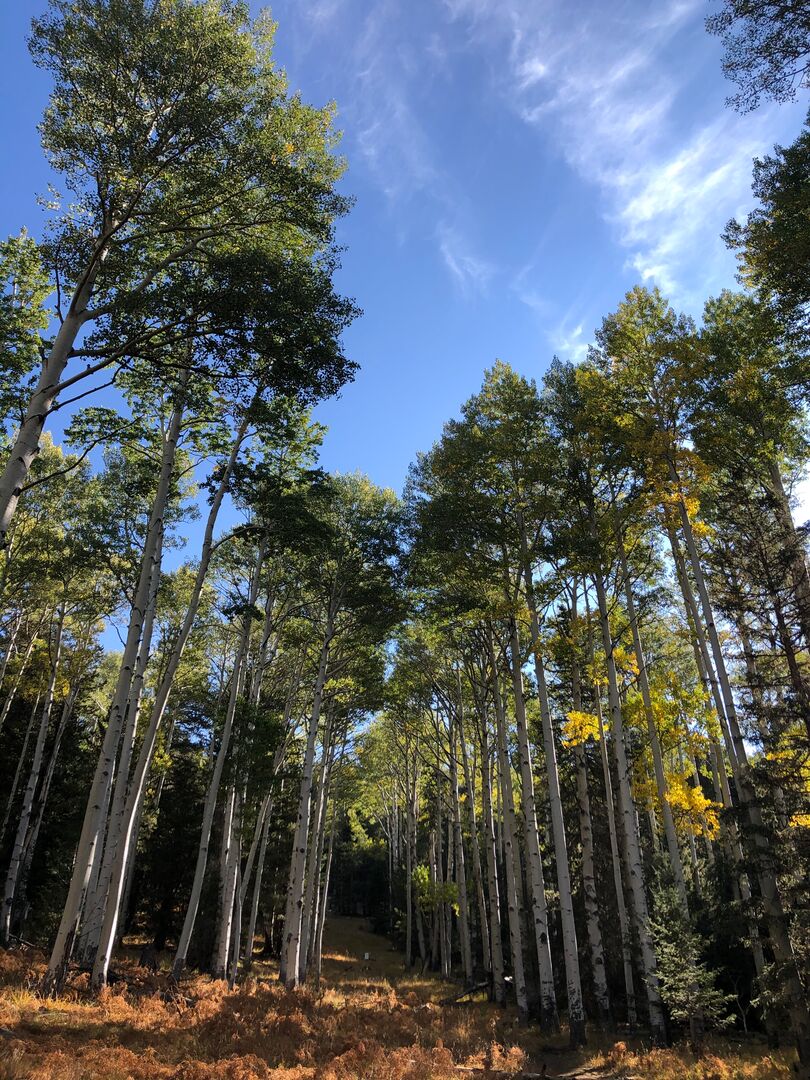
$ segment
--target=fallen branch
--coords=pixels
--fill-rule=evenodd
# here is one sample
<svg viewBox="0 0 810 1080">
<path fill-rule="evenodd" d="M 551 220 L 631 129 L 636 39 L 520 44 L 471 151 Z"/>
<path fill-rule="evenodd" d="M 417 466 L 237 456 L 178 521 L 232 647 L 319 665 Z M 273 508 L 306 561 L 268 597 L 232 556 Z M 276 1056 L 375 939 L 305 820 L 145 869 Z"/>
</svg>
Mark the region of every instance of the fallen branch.
<svg viewBox="0 0 810 1080">
<path fill-rule="evenodd" d="M 490 985 L 489 979 L 480 983 L 462 990 L 459 994 L 443 999 L 438 1003 L 442 1006 L 451 1005 L 460 1001 L 469 995 L 484 990 L 488 990 Z"/>
</svg>

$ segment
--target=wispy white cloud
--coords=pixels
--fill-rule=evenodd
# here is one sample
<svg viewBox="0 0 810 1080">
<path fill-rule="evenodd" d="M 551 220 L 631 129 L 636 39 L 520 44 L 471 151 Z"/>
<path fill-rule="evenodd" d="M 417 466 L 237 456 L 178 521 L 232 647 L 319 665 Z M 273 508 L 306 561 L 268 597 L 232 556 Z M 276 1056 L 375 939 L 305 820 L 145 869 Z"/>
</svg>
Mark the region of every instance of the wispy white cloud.
<svg viewBox="0 0 810 1080">
<path fill-rule="evenodd" d="M 560 359 L 578 362 L 584 359 L 591 343 L 585 336 L 585 327 L 581 321 L 572 326 L 568 315 L 548 335 L 550 343 L 556 355 L 560 355 Z"/>
<path fill-rule="evenodd" d="M 696 266 L 700 267 L 702 293 L 728 278 L 730 261 L 718 236 L 726 219 L 749 203 L 751 158 L 766 149 L 775 136 L 775 112 L 743 117 L 722 109 L 708 117 L 698 108 L 680 108 L 697 69 L 690 68 L 689 53 L 672 47 L 674 39 L 702 8 L 702 0 L 670 0 L 652 7 L 629 0 L 613 5 L 584 0 L 574 7 L 535 0 L 444 0 L 450 18 L 466 30 L 468 43 L 488 58 L 492 84 L 506 103 L 530 126 L 538 128 L 577 173 L 601 190 L 603 216 L 615 227 L 617 239 L 627 252 L 627 261 L 645 281 L 658 283 L 682 302 L 689 299 Z"/>
<path fill-rule="evenodd" d="M 454 226 L 442 221 L 436 229 L 440 255 L 446 267 L 464 295 L 483 292 L 495 273 L 495 267 L 489 262 L 473 252 L 468 241 Z"/>
</svg>

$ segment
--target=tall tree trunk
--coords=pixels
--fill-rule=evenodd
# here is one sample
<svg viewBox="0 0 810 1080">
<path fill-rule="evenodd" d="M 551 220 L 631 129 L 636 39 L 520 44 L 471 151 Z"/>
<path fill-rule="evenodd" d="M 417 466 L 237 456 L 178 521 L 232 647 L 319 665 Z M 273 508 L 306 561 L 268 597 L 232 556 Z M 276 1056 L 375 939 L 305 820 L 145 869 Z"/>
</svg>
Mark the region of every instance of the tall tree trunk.
<svg viewBox="0 0 810 1080">
<path fill-rule="evenodd" d="M 501 920 L 497 857 L 497 843 L 495 833 L 492 799 L 491 768 L 491 760 L 492 752 L 489 741 L 486 711 L 482 707 L 481 716 L 481 757 L 482 797 L 484 821 L 485 853 L 487 870 L 489 906 L 490 950 L 492 978 L 492 996 L 494 1001 L 501 1005 L 505 1003 L 505 990 L 503 952 L 501 933 Z"/>
<path fill-rule="evenodd" d="M 627 868 L 639 942 L 647 996 L 651 1031 L 655 1042 L 662 1044 L 666 1042 L 666 1030 L 664 1014 L 658 986 L 656 956 L 649 928 L 649 919 L 640 844 L 631 790 L 622 716 L 609 622 L 606 592 L 601 572 L 597 572 L 594 577 L 596 587 L 608 678 L 608 687 L 613 743 L 619 786 L 619 804 L 628 863 Z"/>
<path fill-rule="evenodd" d="M 459 738 L 464 776 L 467 793 L 467 803 L 470 821 L 471 850 L 472 858 L 471 862 L 481 935 L 483 969 L 488 972 L 492 971 L 487 908 L 482 870 L 477 818 L 475 806 L 475 785 L 473 772 L 470 768 L 469 756 L 463 726 L 463 720 L 459 722 Z"/>
<path fill-rule="evenodd" d="M 524 580 L 527 603 L 529 609 L 533 659 L 538 692 L 551 817 L 557 881 L 560 900 L 564 960 L 568 1001 L 569 1039 L 572 1049 L 586 1043 L 586 1027 L 582 996 L 576 929 L 571 888 L 567 844 L 565 832 L 556 750 L 541 649 L 540 627 L 525 531 L 521 535 Z M 517 646 L 517 627 L 513 618 L 512 628 L 513 646 Z"/>
<path fill-rule="evenodd" d="M 32 634 L 27 645 L 12 685 L 4 700 L 0 713 L 0 731 L 3 726 L 18 692 L 41 629 L 44 620 L 40 619 L 35 630 Z"/>
<path fill-rule="evenodd" d="M 252 623 L 252 613 L 258 593 L 261 574 L 266 550 L 265 541 L 261 540 L 248 592 L 247 605 L 232 675 L 230 692 L 218 751 L 206 796 L 200 840 L 192 889 L 172 968 L 172 978 L 179 979 L 186 965 L 189 945 L 197 917 L 207 862 L 211 832 L 221 779 L 227 757 L 239 700 L 243 689 L 246 657 Z"/>
<path fill-rule="evenodd" d="M 240 836 L 241 832 L 241 796 L 234 786 L 232 800 L 229 792 L 228 807 L 230 813 L 226 812 L 226 820 L 228 840 L 220 882 L 220 917 L 212 967 L 212 976 L 216 979 L 226 979 L 229 974 L 229 964 L 232 948 L 239 890 L 238 885 L 241 856 Z M 238 954 L 239 933 L 236 937 Z"/>
<path fill-rule="evenodd" d="M 594 849 L 585 743 L 579 742 L 574 746 L 582 862 L 583 895 L 595 998 L 600 1021 L 607 1026 L 612 1025 L 612 1019 L 597 895 L 594 861 Z M 574 711 L 582 712 L 581 674 L 578 646 L 577 580 L 573 582 L 571 617 L 571 637 L 572 703 Z"/>
<path fill-rule="evenodd" d="M 312 824 L 309 848 L 306 866 L 306 881 L 301 922 L 301 944 L 299 952 L 299 980 L 305 982 L 309 959 L 311 954 L 313 918 L 316 889 L 319 889 L 328 796 L 332 759 L 334 744 L 331 736 L 332 708 L 327 710 L 327 717 L 324 729 L 322 759 Z"/>
<path fill-rule="evenodd" d="M 204 532 L 199 562 L 186 613 L 171 652 L 161 681 L 155 693 L 155 698 L 131 783 L 124 816 L 123 833 L 118 847 L 109 890 L 99 946 L 94 965 L 92 979 L 97 987 L 105 984 L 116 935 L 127 868 L 130 864 L 130 853 L 135 842 L 146 788 L 146 780 L 156 748 L 158 732 L 167 708 L 175 677 L 195 621 L 214 548 L 213 534 L 220 508 L 228 490 L 232 473 L 247 432 L 247 420 L 243 420 L 238 430 L 211 504 Z"/>
<path fill-rule="evenodd" d="M 521 925 L 522 913 L 518 901 L 518 881 L 523 877 L 517 838 L 517 829 L 510 763 L 507 750 L 506 723 L 496 667 L 494 661 L 494 650 L 490 639 L 490 659 L 492 667 L 492 687 L 497 726 L 498 767 L 503 815 L 502 828 L 507 897 L 507 907 L 513 977 L 519 1018 L 524 1023 L 528 1022 L 529 1014 L 523 956 L 523 946 Z"/>
<path fill-rule="evenodd" d="M 70 690 L 63 704 L 52 745 L 48 763 L 37 799 L 37 813 L 26 838 L 15 900 L 22 912 L 26 910 L 26 893 L 28 880 L 39 833 L 43 822 L 49 794 L 58 759 L 61 743 L 67 726 L 72 716 L 74 707 L 80 688 L 79 682 Z"/>
<path fill-rule="evenodd" d="M 810 649 L 810 577 L 804 545 L 796 530 L 788 497 L 783 484 L 780 468 L 776 460 L 769 461 L 767 487 L 775 501 L 777 519 L 781 528 L 786 562 L 788 566 L 793 587 L 793 595 L 799 624 L 806 648 Z"/>
<path fill-rule="evenodd" d="M 315 940 L 314 963 L 316 989 L 320 988 L 322 965 L 323 936 L 327 910 L 330 879 L 337 819 L 337 811 L 333 808 L 333 814 L 328 847 L 318 908 L 318 915 L 315 933 Z"/>
<path fill-rule="evenodd" d="M 617 533 L 617 546 L 628 617 L 630 623 L 638 672 L 638 679 L 646 721 L 648 738 L 653 761 L 654 773 L 672 874 L 684 918 L 689 918 L 689 908 L 680 850 L 671 807 L 660 742 L 653 709 L 652 697 L 636 609 L 634 595 L 622 536 Z"/>
<path fill-rule="evenodd" d="M 301 927 L 302 923 L 306 863 L 315 748 L 320 719 L 324 686 L 326 681 L 333 628 L 335 596 L 333 592 L 327 617 L 327 623 L 321 649 L 312 710 L 309 722 L 300 788 L 298 811 L 288 882 L 283 941 L 279 977 L 288 989 L 298 986 L 300 982 Z"/>
<path fill-rule="evenodd" d="M 516 726 L 520 764 L 521 791 L 528 869 L 532 900 L 532 913 L 539 971 L 540 1019 L 541 1029 L 545 1031 L 557 1030 L 559 1026 L 551 956 L 544 880 L 536 814 L 533 772 L 525 709 L 521 664 L 521 653 L 516 621 L 513 616 L 510 620 L 510 668 L 515 706 Z M 574 991 L 574 1021 L 571 1026 L 571 1037 L 579 1040 L 580 1017 L 577 1012 L 577 995 Z"/>
<path fill-rule="evenodd" d="M 782 968 L 782 980 L 787 999 L 792 1031 L 796 1042 L 801 1067 L 810 1075 L 810 1013 L 799 974 L 775 875 L 770 868 L 770 860 L 763 822 L 751 780 L 746 748 L 740 727 L 729 679 L 714 619 L 713 610 L 689 516 L 683 499 L 679 498 L 678 505 L 681 527 L 699 597 L 726 710 L 726 715 L 732 746 L 729 754 L 736 787 L 752 828 L 754 846 L 758 864 L 757 873 L 772 948 L 776 959 Z M 670 476 L 680 492 L 680 482 L 674 464 L 669 462 Z"/>
<path fill-rule="evenodd" d="M 5 814 L 0 831 L 0 844 L 2 843 L 10 817 L 23 769 L 31 736 L 38 712 L 41 694 L 38 690 L 31 712 L 24 736 L 22 747 L 19 755 L 10 793 L 7 801 Z"/>
<path fill-rule="evenodd" d="M 449 732 L 450 781 L 453 816 L 452 821 L 455 873 L 458 895 L 458 921 L 462 960 L 462 968 L 466 985 L 473 985 L 473 963 L 471 941 L 465 858 L 463 846 L 460 799 L 459 794 L 456 725 L 451 714 Z"/>
<path fill-rule="evenodd" d="M 251 970 L 257 918 L 261 893 L 261 889 L 267 845 L 270 821 L 269 806 L 261 830 L 261 836 L 256 863 L 256 867 L 247 935 L 245 945 L 245 971 Z M 247 881 L 249 876 L 246 872 L 243 882 L 243 888 Z"/>
<path fill-rule="evenodd" d="M 161 521 L 153 554 L 148 598 L 143 623 L 142 633 L 125 712 L 126 717 L 110 807 L 106 839 L 103 849 L 97 882 L 85 901 L 84 925 L 82 929 L 82 942 L 86 950 L 86 959 L 93 961 L 97 952 L 117 849 L 123 830 L 132 759 L 137 733 L 145 675 L 150 653 L 161 573 L 164 530 Z M 176 442 L 166 446 L 173 462 Z"/>
<path fill-rule="evenodd" d="M 44 699 L 40 722 L 27 784 L 23 796 L 19 821 L 5 882 L 0 938 L 6 946 L 10 938 L 13 909 L 36 793 L 38 787 L 54 699 L 61 657 L 66 613 L 64 600 L 60 607 L 53 646 L 50 676 Z"/>
<path fill-rule="evenodd" d="M 100 845 L 103 841 L 104 817 L 109 800 L 126 707 L 140 645 L 153 576 L 155 555 L 162 535 L 183 412 L 183 401 L 178 399 L 175 403 L 164 442 L 159 480 L 147 528 L 138 581 L 129 620 L 127 635 L 106 729 L 87 804 L 65 905 L 44 982 L 46 992 L 56 992 L 61 989 L 80 923 L 83 906 L 94 868 L 100 860 Z"/>
<path fill-rule="evenodd" d="M 97 275 L 108 253 L 110 239 L 116 227 L 115 222 L 109 222 L 97 241 L 90 260 L 83 273 L 43 365 L 24 417 L 0 478 L 0 548 L 5 546 L 8 531 L 26 480 L 39 449 L 39 441 L 47 418 L 54 406 L 59 390 L 59 386 L 76 340 L 87 318 L 87 310 Z"/>
</svg>

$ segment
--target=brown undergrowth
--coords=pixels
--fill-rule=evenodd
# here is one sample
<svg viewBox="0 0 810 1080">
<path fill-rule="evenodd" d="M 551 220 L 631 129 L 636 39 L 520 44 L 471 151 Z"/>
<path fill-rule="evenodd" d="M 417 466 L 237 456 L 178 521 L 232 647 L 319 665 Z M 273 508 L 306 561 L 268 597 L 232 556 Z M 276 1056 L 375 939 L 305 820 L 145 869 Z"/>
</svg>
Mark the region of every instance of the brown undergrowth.
<svg viewBox="0 0 810 1080">
<path fill-rule="evenodd" d="M 36 989 L 44 967 L 44 957 L 32 950 L 0 954 L 0 1080 L 380 1080 L 494 1080 L 547 1070 L 548 1077 L 628 1077 L 688 1080 L 754 1080 L 791 1075 L 787 1061 L 765 1055 L 763 1050 L 733 1051 L 728 1045 L 697 1060 L 677 1051 L 643 1051 L 621 1043 L 596 1046 L 581 1055 L 570 1055 L 534 1031 L 517 1026 L 513 1015 L 482 1002 L 445 1006 L 436 1003 L 449 994 L 446 982 L 403 974 L 400 955 L 388 951 L 385 941 L 366 932 L 359 920 L 332 920 L 322 988 L 287 992 L 275 981 L 272 966 L 263 964 L 234 991 L 204 976 L 190 978 L 175 992 L 164 973 L 149 974 L 125 957 L 117 966 L 118 980 L 98 998 L 89 994 L 87 974 L 72 975 L 66 991 L 57 1001 L 41 997 Z"/>
</svg>

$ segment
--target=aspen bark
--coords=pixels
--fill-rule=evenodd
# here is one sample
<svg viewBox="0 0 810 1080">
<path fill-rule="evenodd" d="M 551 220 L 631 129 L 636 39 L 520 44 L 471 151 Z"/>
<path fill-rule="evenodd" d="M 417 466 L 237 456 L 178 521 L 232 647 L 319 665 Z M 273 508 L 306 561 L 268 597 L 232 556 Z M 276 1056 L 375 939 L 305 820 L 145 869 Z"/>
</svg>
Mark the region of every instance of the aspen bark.
<svg viewBox="0 0 810 1080">
<path fill-rule="evenodd" d="M 525 532 L 521 534 L 524 583 L 529 612 L 533 659 L 540 707 L 544 754 L 548 787 L 563 939 L 563 950 L 568 1002 L 569 1039 L 572 1049 L 586 1043 L 586 1027 L 582 997 L 577 938 L 571 886 L 567 844 L 564 824 L 557 757 L 541 649 L 540 628 Z M 517 628 L 513 619 L 513 645 L 517 646 Z"/>
<path fill-rule="evenodd" d="M 235 937 L 236 951 L 238 959 L 238 946 L 241 929 L 235 930 L 235 924 L 239 917 L 240 908 L 237 902 L 239 895 L 239 874 L 241 858 L 240 836 L 241 832 L 241 799 L 239 794 L 234 788 L 233 799 L 228 800 L 230 812 L 228 816 L 228 844 L 225 854 L 223 872 L 220 881 L 220 917 L 211 975 L 216 979 L 229 978 L 230 959 Z"/>
<path fill-rule="evenodd" d="M 57 332 L 41 371 L 4 469 L 0 475 L 0 547 L 5 547 L 7 535 L 24 485 L 39 449 L 39 441 L 47 418 L 54 406 L 59 390 L 60 383 L 78 335 L 88 316 L 87 309 L 98 274 L 108 253 L 110 240 L 117 223 L 108 222 L 96 243 L 90 260 L 74 292 L 66 314 Z"/>
<path fill-rule="evenodd" d="M 110 806 L 106 840 L 104 844 L 97 882 L 85 901 L 85 914 L 82 938 L 85 945 L 87 958 L 94 958 L 98 948 L 116 852 L 123 831 L 127 794 L 129 789 L 132 755 L 135 747 L 145 675 L 150 653 L 161 571 L 164 529 L 162 520 L 158 526 L 157 539 L 153 550 L 149 591 L 141 638 L 125 711 L 125 722 Z M 176 439 L 173 444 L 167 441 L 167 452 L 172 468 L 176 450 Z"/>
<path fill-rule="evenodd" d="M 517 845 L 517 829 L 510 764 L 507 751 L 506 725 L 497 672 L 494 663 L 494 651 L 490 638 L 490 655 L 492 666 L 492 686 L 497 725 L 498 770 L 503 812 L 502 829 L 507 896 L 507 907 L 512 967 L 518 1014 L 521 1022 L 527 1023 L 529 1016 L 523 956 L 523 947 L 521 925 L 522 913 L 518 905 L 518 882 L 522 875 L 519 849 Z"/>
<path fill-rule="evenodd" d="M 96 987 L 106 984 L 107 973 L 115 940 L 127 867 L 130 863 L 131 846 L 135 841 L 135 829 L 139 819 L 145 792 L 146 778 L 156 749 L 158 732 L 167 708 L 176 673 L 193 627 L 214 548 L 213 534 L 221 505 L 228 490 L 232 473 L 247 432 L 247 421 L 243 421 L 238 429 L 210 507 L 203 536 L 199 562 L 186 613 L 174 644 L 162 679 L 156 691 L 148 726 L 144 736 L 127 799 L 122 837 L 117 849 L 98 950 L 94 963 L 92 979 Z"/>
<path fill-rule="evenodd" d="M 263 540 L 259 548 L 248 591 L 247 606 L 231 679 L 231 686 L 220 743 L 206 796 L 200 840 L 192 889 L 172 968 L 172 978 L 177 979 L 181 976 L 186 964 L 189 946 L 197 916 L 207 862 L 211 832 L 221 779 L 227 757 L 239 699 L 243 688 L 246 655 L 251 629 L 252 610 L 256 600 L 266 548 Z"/>
<path fill-rule="evenodd" d="M 670 864 L 675 887 L 684 917 L 689 918 L 688 899 L 679 845 L 670 803 L 661 747 L 653 709 L 652 698 L 636 609 L 623 538 L 618 534 L 617 543 L 628 618 L 630 623 L 638 672 L 638 677 L 647 727 L 648 738 L 653 761 L 654 773 L 661 811 Z"/>
<path fill-rule="evenodd" d="M 521 665 L 521 653 L 515 618 L 510 619 L 510 671 L 512 682 L 520 763 L 521 792 L 529 881 L 532 900 L 532 916 L 538 963 L 540 1002 L 540 1022 L 542 1030 L 557 1030 L 559 1026 L 548 927 L 548 918 L 535 803 L 533 771 L 526 718 Z M 576 1030 L 579 1039 L 580 1018 L 576 1011 L 577 995 L 574 991 L 574 1021 L 571 1026 L 572 1038 Z"/>
<path fill-rule="evenodd" d="M 473 965 L 468 904 L 466 869 L 463 842 L 458 777 L 456 725 L 451 715 L 449 734 L 450 764 L 450 780 L 453 814 L 452 818 L 455 877 L 458 893 L 458 921 L 462 960 L 462 967 L 466 985 L 472 985 L 473 977 Z"/>
<path fill-rule="evenodd" d="M 66 612 L 64 602 L 60 607 L 54 640 L 49 681 L 44 698 L 39 727 L 27 783 L 24 793 L 17 830 L 5 882 L 0 935 L 3 944 L 7 945 L 10 939 L 14 904 L 37 789 L 39 785 L 46 741 L 50 723 L 62 650 Z"/>
<path fill-rule="evenodd" d="M 25 762 L 29 743 L 38 712 L 41 692 L 37 692 L 26 729 L 11 788 L 7 802 L 6 809 L 0 832 L 0 843 L 2 843 L 11 813 Z"/>
<path fill-rule="evenodd" d="M 84 902 L 94 869 L 100 862 L 100 845 L 103 841 L 104 818 L 110 795 L 126 706 L 140 645 L 154 568 L 154 556 L 162 532 L 183 412 L 183 403 L 178 399 L 173 409 L 163 450 L 160 475 L 147 529 L 139 576 L 130 616 L 126 640 L 107 725 L 87 804 L 65 905 L 43 985 L 46 992 L 58 992 L 62 987 L 80 923 Z"/>
<path fill-rule="evenodd" d="M 482 710 L 481 753 L 482 796 L 484 818 L 485 854 L 488 882 L 490 946 L 492 981 L 492 997 L 495 1002 L 502 1005 L 505 1003 L 505 991 L 499 886 L 497 863 L 497 843 L 495 832 L 492 798 L 491 767 L 491 750 L 488 737 L 486 712 Z"/>
<path fill-rule="evenodd" d="M 651 1031 L 655 1042 L 666 1043 L 665 1019 L 658 987 L 655 952 L 649 929 L 649 917 L 643 875 L 643 864 L 629 777 L 629 769 L 624 738 L 624 728 L 613 651 L 613 643 L 609 625 L 606 591 L 601 573 L 596 572 L 595 580 L 608 678 L 608 689 L 614 752 L 619 784 L 619 805 L 623 826 L 628 874 L 645 980 Z"/>
<path fill-rule="evenodd" d="M 593 836 L 585 743 L 579 742 L 574 746 L 582 862 L 583 895 L 595 996 L 598 1013 L 601 1021 L 608 1026 L 612 1021 L 609 993 L 606 976 L 605 961 L 595 877 Z M 572 704 L 575 711 L 582 711 L 581 679 L 577 636 L 578 626 L 577 603 L 577 584 L 575 580 L 573 588 L 572 605 Z"/>
<path fill-rule="evenodd" d="M 470 767 L 469 757 L 463 727 L 463 721 L 459 722 L 459 739 L 465 783 L 467 791 L 467 803 L 469 812 L 473 879 L 478 909 L 482 946 L 482 960 L 484 970 L 490 972 L 492 968 L 488 917 L 481 862 L 478 826 L 475 804 L 475 784 L 473 772 Z"/>
<path fill-rule="evenodd" d="M 304 884 L 315 750 L 321 711 L 324 686 L 326 681 L 333 628 L 335 596 L 333 592 L 327 617 L 327 624 L 321 648 L 311 716 L 310 715 L 299 797 L 299 805 L 288 882 L 283 943 L 279 977 L 288 989 L 298 986 L 300 982 L 301 931 L 304 894 Z"/>
<path fill-rule="evenodd" d="M 21 659 L 20 665 L 10 689 L 4 700 L 0 715 L 0 731 L 7 718 L 20 687 L 42 625 L 41 619 L 35 631 L 31 636 Z"/>
</svg>

